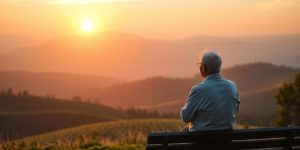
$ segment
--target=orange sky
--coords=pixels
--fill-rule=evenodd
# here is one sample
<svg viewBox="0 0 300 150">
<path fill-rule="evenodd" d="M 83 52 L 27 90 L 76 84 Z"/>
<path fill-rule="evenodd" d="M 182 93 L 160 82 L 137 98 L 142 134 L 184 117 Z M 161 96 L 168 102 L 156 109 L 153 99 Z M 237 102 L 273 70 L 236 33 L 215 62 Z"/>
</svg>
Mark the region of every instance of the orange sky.
<svg viewBox="0 0 300 150">
<path fill-rule="evenodd" d="M 292 34 L 300 33 L 300 0 L 232 0 L 222 1 L 212 0 L 208 1 L 200 0 L 189 0 L 189 1 L 175 0 L 77 0 L 0 0 L 0 34 L 9 34 L 31 36 L 59 36 L 67 34 L 76 34 L 80 32 L 80 23 L 84 20 L 88 19 L 93 21 L 95 25 L 95 32 L 106 31 L 116 31 L 132 33 L 148 37 L 164 39 L 173 39 L 199 35 L 224 36 L 258 35 L 263 34 Z"/>
</svg>

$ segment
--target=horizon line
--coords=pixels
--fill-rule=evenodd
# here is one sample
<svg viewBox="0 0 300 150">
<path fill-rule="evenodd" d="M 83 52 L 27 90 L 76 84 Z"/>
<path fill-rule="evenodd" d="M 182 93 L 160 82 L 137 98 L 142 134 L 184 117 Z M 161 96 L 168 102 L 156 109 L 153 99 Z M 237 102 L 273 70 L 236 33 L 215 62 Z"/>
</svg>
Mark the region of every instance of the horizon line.
<svg viewBox="0 0 300 150">
<path fill-rule="evenodd" d="M 151 36 L 144 35 L 142 34 L 129 32 L 121 31 L 108 30 L 106 31 L 102 31 L 93 35 L 88 36 L 84 36 L 80 34 L 71 34 L 73 33 L 68 34 L 52 35 L 48 36 L 34 35 L 21 34 L 11 33 L 13 34 L 5 33 L 0 33 L 0 39 L 1 37 L 1 36 L 5 36 L 22 37 L 27 38 L 25 37 L 38 38 L 54 39 L 56 38 L 67 37 L 71 36 L 80 37 L 88 37 L 86 38 L 92 37 L 96 37 L 100 36 L 104 34 L 122 34 L 136 36 L 142 38 L 155 40 L 166 41 L 175 41 L 180 40 L 197 38 L 201 37 L 206 38 L 236 38 L 255 37 L 260 37 L 279 36 L 300 36 L 300 33 L 279 33 L 259 34 L 253 34 L 233 35 L 214 35 L 198 34 L 186 36 L 183 36 L 175 38 L 162 38 Z"/>
<path fill-rule="evenodd" d="M 126 81 L 126 82 L 129 81 L 129 82 L 142 80 L 150 78 L 160 77 L 167 78 L 189 78 L 193 77 L 199 73 L 196 70 L 194 74 L 191 74 L 191 76 L 166 76 L 162 75 L 148 76 L 142 77 L 144 78 L 130 79 L 122 78 L 114 76 L 108 76 L 101 74 L 86 74 L 71 72 L 52 71 L 39 71 L 15 69 L 10 70 L 6 69 L 0 69 L 0 73 L 5 72 L 17 72 L 21 73 L 38 74 L 62 74 L 69 75 L 88 76 L 94 76 L 98 77 L 109 78 Z M 223 69 L 231 69 L 236 67 L 249 65 L 264 64 L 272 65 L 276 67 L 285 67 L 290 68 L 295 70 L 299 70 L 300 68 L 300 66 L 297 67 L 291 66 L 284 64 L 276 64 L 271 62 L 261 61 L 254 61 L 252 62 L 245 63 L 239 64 L 237 64 L 230 66 L 225 67 L 221 69 L 221 73 Z"/>
</svg>

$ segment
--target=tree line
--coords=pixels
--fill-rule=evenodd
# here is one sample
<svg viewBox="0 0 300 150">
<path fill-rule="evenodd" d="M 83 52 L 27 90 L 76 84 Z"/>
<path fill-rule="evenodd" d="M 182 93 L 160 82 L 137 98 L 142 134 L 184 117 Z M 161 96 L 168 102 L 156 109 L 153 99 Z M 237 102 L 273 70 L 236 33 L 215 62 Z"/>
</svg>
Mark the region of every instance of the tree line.
<svg viewBox="0 0 300 150">
<path fill-rule="evenodd" d="M 125 113 L 134 118 L 178 118 L 178 115 L 174 113 L 160 113 L 156 110 L 150 110 L 138 108 L 131 107 L 129 108 L 118 108 L 116 109 L 120 110 Z M 19 91 L 16 93 L 15 94 L 12 88 L 8 88 L 0 91 L 0 100 L 2 99 L 6 99 L 10 97 L 23 97 L 25 96 L 29 98 L 29 100 L 31 96 L 33 98 L 37 97 L 37 96 L 29 94 L 30 93 L 26 90 Z M 79 96 L 73 96 L 75 97 L 71 98 L 71 101 L 75 101 L 85 103 L 94 103 L 95 105 L 100 104 L 98 105 L 102 105 L 101 103 L 97 103 L 90 100 L 84 100 Z M 53 95 L 46 95 L 45 98 L 55 99 L 55 96 Z"/>
</svg>

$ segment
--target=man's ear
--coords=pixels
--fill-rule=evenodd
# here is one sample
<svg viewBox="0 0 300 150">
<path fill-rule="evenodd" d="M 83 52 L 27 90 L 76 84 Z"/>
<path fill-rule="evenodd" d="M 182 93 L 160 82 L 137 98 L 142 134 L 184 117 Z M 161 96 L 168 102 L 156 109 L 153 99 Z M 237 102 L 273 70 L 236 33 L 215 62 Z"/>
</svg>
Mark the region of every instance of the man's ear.
<svg viewBox="0 0 300 150">
<path fill-rule="evenodd" d="M 200 72 L 203 77 L 205 76 L 205 70 L 206 68 L 204 64 L 202 64 L 200 68 Z"/>
<path fill-rule="evenodd" d="M 203 66 L 202 64 L 199 68 L 201 75 L 203 72 Z"/>
<path fill-rule="evenodd" d="M 205 73 L 207 72 L 207 68 L 205 64 L 203 64 L 202 67 L 202 72 Z"/>
</svg>

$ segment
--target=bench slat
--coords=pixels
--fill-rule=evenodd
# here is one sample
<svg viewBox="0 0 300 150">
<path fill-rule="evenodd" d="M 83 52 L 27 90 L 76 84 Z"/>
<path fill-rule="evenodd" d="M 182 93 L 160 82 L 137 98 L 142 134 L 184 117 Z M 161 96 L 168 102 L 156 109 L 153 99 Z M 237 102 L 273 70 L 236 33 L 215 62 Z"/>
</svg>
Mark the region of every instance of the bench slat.
<svg viewBox="0 0 300 150">
<path fill-rule="evenodd" d="M 149 133 L 148 138 L 147 150 L 164 149 L 170 149 L 175 150 L 180 149 L 184 150 L 195 149 L 219 149 L 211 146 L 219 147 L 221 149 L 232 147 L 229 149 L 234 149 L 233 146 L 237 149 L 243 149 L 266 148 L 282 148 L 291 149 L 291 147 L 298 149 L 299 147 L 294 146 L 300 146 L 300 127 L 290 127 L 286 128 L 272 128 L 250 129 L 231 130 L 205 131 L 186 133 L 181 132 L 165 133 Z"/>
<path fill-rule="evenodd" d="M 220 150 L 224 149 L 224 145 L 218 145 L 214 143 L 215 144 L 207 143 L 203 144 L 187 143 L 178 143 L 174 144 L 170 144 L 166 146 L 162 145 L 147 145 L 147 150 L 203 150 Z M 230 147 L 229 145 L 225 148 L 232 150 L 234 150 L 234 148 L 228 148 Z"/>
<path fill-rule="evenodd" d="M 268 148 L 287 147 L 287 143 L 286 139 L 270 139 L 266 140 L 255 140 L 239 141 L 234 141 L 233 144 L 240 149 L 247 149 L 264 148 Z"/>
<path fill-rule="evenodd" d="M 202 132 L 198 132 L 186 133 L 181 132 L 165 133 L 150 133 L 148 136 L 148 143 L 151 144 L 161 144 L 165 142 L 170 143 L 174 143 L 183 142 L 181 143 L 188 142 L 197 142 L 202 141 L 208 139 L 217 139 L 215 138 L 222 139 L 228 139 L 228 137 L 232 131 L 215 131 L 217 132 L 211 131 L 206 131 Z"/>
<path fill-rule="evenodd" d="M 150 133 L 148 136 L 148 143 L 151 144 L 159 144 L 163 142 L 173 143 L 184 142 L 196 142 L 201 141 L 204 139 L 213 139 L 218 138 L 222 139 L 241 140 L 245 139 L 270 138 L 284 137 L 291 136 L 300 136 L 300 127 L 296 127 L 294 128 L 274 128 L 268 129 L 262 128 L 264 129 L 249 129 L 226 131 L 207 131 L 199 132 L 185 133 L 181 132 L 165 133 Z"/>
<path fill-rule="evenodd" d="M 300 146 L 300 139 L 295 139 L 292 141 L 292 145 L 295 146 Z"/>
</svg>

